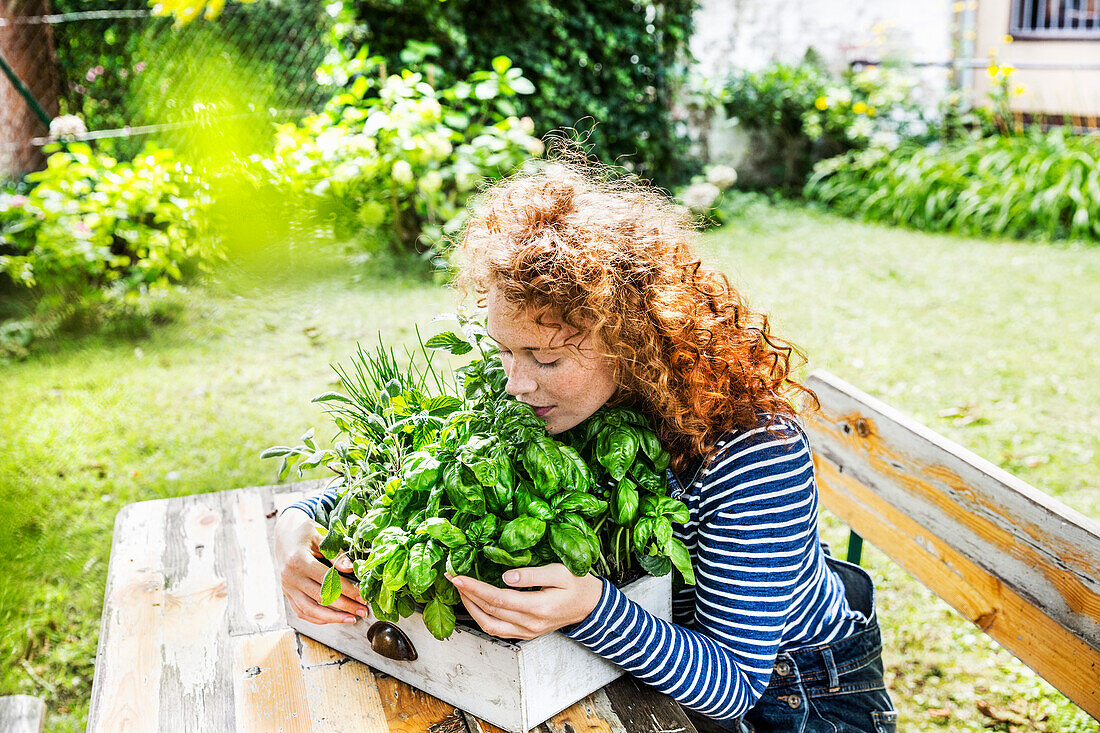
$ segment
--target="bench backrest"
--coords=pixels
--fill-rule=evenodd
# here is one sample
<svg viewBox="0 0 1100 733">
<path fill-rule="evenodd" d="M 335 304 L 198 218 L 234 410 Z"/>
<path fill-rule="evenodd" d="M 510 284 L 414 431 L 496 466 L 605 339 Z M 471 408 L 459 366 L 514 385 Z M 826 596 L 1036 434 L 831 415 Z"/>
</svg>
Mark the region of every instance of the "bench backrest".
<svg viewBox="0 0 1100 733">
<path fill-rule="evenodd" d="M 818 370 L 805 383 L 818 394 L 823 413 L 806 418 L 822 503 L 855 531 L 877 547 L 1094 717 L 1100 719 L 1100 525 L 1033 487 L 830 374 Z"/>
</svg>

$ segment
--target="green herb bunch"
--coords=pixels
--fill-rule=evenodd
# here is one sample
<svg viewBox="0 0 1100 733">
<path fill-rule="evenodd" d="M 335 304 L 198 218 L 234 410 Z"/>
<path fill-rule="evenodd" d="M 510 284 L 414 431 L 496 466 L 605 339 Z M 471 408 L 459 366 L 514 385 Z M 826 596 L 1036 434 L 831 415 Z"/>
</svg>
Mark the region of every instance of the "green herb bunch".
<svg viewBox="0 0 1100 733">
<path fill-rule="evenodd" d="M 664 575 L 675 565 L 688 583 L 695 583 L 687 548 L 672 535 L 672 523 L 688 521 L 686 505 L 666 495 L 665 470 L 670 458 L 642 413 L 625 407 L 606 407 L 558 439 L 547 434 L 543 423 L 528 406 L 507 395 L 505 373 L 498 354 L 480 323 L 460 318 L 462 335 L 448 331 L 420 344 L 425 366 L 399 367 L 393 352 L 380 344 L 371 354 L 359 349 L 351 372 L 336 368 L 346 394 L 331 392 L 317 396 L 345 438 L 330 449 L 317 449 L 311 429 L 297 447 L 275 446 L 261 457 L 283 457 L 280 479 L 296 464 L 298 472 L 325 464 L 340 476 L 339 500 L 332 511 L 315 516 L 324 536 L 320 551 L 329 560 L 347 552 L 362 596 L 378 619 L 394 621 L 422 608 L 425 625 L 439 640 L 451 636 L 459 595 L 443 574 L 468 575 L 503 588 L 502 573 L 509 568 L 561 562 L 578 577 L 595 569 L 620 583 L 642 572 Z M 460 356 L 476 351 L 479 357 L 456 369 L 452 386 L 433 368 L 433 350 Z M 340 596 L 339 574 L 332 567 L 322 583 L 322 602 L 329 605 Z"/>
</svg>

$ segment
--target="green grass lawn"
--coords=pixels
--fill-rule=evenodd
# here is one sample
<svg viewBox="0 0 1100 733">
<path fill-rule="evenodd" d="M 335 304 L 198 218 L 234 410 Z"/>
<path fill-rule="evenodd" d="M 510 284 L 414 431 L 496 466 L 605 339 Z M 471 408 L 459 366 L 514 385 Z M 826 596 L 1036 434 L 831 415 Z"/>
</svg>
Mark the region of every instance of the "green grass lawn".
<svg viewBox="0 0 1100 733">
<path fill-rule="evenodd" d="M 456 305 L 452 294 L 426 279 L 368 276 L 340 262 L 254 285 L 213 284 L 193 291 L 181 320 L 138 342 L 91 338 L 68 342 L 0 370 L 0 485 L 8 504 L 0 522 L 0 541 L 7 548 L 0 565 L 0 694 L 21 692 L 47 697 L 49 731 L 84 730 L 114 514 L 128 502 L 273 482 L 277 464 L 256 458 L 269 445 L 293 441 L 311 424 L 329 436 L 328 423 L 310 397 L 335 386 L 329 363 L 344 361 L 357 342 L 409 343 L 415 326 Z M 726 272 L 758 305 L 772 313 L 775 330 L 806 350 L 812 367 L 824 367 L 1094 518 L 1100 517 L 1100 412 L 1100 383 L 1090 371 L 1100 338 L 1100 249 L 985 241 L 919 234 L 853 222 L 788 206 L 759 206 L 703 240 L 704 260 Z M 1096 731 L 1096 724 L 872 548 L 864 557 L 878 584 L 891 687 L 907 730 L 979 731 L 992 721 L 978 712 L 979 701 L 1018 711 L 1039 731 Z M 825 537 L 843 549 L 845 531 L 826 517 Z"/>
</svg>

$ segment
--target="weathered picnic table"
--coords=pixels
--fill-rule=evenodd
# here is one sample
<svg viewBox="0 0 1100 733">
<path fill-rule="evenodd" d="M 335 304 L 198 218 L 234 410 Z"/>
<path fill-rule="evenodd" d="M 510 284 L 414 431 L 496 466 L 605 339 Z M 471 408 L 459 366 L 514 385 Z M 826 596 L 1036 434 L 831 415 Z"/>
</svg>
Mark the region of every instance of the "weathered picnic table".
<svg viewBox="0 0 1100 733">
<path fill-rule="evenodd" d="M 195 731 L 217 733 L 225 731 L 387 731 L 415 733 L 494 732 L 498 729 L 401 682 L 378 672 L 292 630 L 287 623 L 291 610 L 280 592 L 273 563 L 271 530 L 278 510 L 301 491 L 317 486 L 314 482 L 232 490 L 130 504 L 120 511 L 115 523 L 89 717 L 88 731 Z M 580 731 L 695 733 L 696 729 L 679 704 L 626 675 L 550 719 L 537 729 L 542 733 Z"/>
</svg>

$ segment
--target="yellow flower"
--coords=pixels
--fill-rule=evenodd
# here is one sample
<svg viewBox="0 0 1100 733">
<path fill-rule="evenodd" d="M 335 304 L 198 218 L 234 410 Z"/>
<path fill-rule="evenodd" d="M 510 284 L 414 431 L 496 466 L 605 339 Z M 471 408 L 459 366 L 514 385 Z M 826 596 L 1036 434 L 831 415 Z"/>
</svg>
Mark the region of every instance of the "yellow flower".
<svg viewBox="0 0 1100 733">
<path fill-rule="evenodd" d="M 1016 95 L 1023 95 L 1026 91 L 1026 87 L 1023 85 L 1017 85 L 1014 91 Z"/>
<path fill-rule="evenodd" d="M 999 72 L 999 67 L 995 63 L 991 63 L 987 69 L 990 78 L 995 78 Z"/>
<path fill-rule="evenodd" d="M 862 114 L 867 111 L 867 106 L 864 102 L 860 101 L 854 103 L 852 107 L 852 111 L 857 114 Z"/>
<path fill-rule="evenodd" d="M 1014 37 L 1010 34 L 1006 34 L 1003 38 L 1003 42 L 1007 44 L 1007 43 L 1011 43 L 1014 42 Z"/>
<path fill-rule="evenodd" d="M 1001 67 L 1000 66 L 1001 70 L 1006 77 L 1013 73 L 1015 71 L 1015 67 L 1007 64 Z"/>
<path fill-rule="evenodd" d="M 871 117 L 874 117 L 877 113 L 877 111 L 875 107 L 871 106 L 867 108 L 867 115 Z"/>
<path fill-rule="evenodd" d="M 825 96 L 819 96 L 815 101 L 815 106 L 818 110 L 825 111 L 828 107 L 828 102 Z"/>
</svg>

